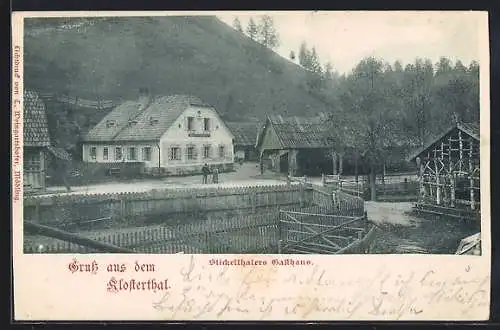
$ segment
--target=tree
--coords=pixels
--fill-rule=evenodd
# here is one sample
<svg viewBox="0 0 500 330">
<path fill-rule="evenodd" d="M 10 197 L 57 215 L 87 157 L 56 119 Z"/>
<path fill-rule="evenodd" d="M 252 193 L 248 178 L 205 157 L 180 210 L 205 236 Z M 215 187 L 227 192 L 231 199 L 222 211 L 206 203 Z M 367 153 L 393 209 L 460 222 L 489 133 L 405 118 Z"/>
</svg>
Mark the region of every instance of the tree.
<svg viewBox="0 0 500 330">
<path fill-rule="evenodd" d="M 295 60 L 296 56 L 295 57 L 295 53 L 292 49 L 292 51 L 290 51 L 289 58 L 293 61 Z"/>
<path fill-rule="evenodd" d="M 322 73 L 322 70 L 320 62 L 319 56 L 316 51 L 315 47 L 313 47 L 309 55 L 310 61 L 309 66 L 310 64 L 309 70 L 319 75 L 323 74 Z"/>
<path fill-rule="evenodd" d="M 299 64 L 305 68 L 309 68 L 310 66 L 310 57 L 306 42 L 302 42 L 299 49 Z"/>
<path fill-rule="evenodd" d="M 364 58 L 344 82 L 342 87 L 343 93 L 340 99 L 343 110 L 343 116 L 337 116 L 332 131 L 346 132 L 346 136 L 338 136 L 337 141 L 353 141 L 354 147 L 359 154 L 364 156 L 365 161 L 370 170 L 369 179 L 372 200 L 376 200 L 376 194 L 375 179 L 378 168 L 384 163 L 388 151 L 401 135 L 400 110 L 395 107 L 391 107 L 392 100 L 389 91 L 392 87 L 387 80 L 383 70 L 383 63 L 373 58 Z M 349 127 L 348 131 L 344 127 Z"/>
<path fill-rule="evenodd" d="M 237 16 L 233 21 L 233 28 L 239 32 L 243 33 L 243 29 L 240 21 Z"/>
<path fill-rule="evenodd" d="M 451 61 L 447 58 L 445 57 L 441 57 L 439 61 L 436 65 L 436 74 L 437 76 L 449 73 L 452 71 Z"/>
<path fill-rule="evenodd" d="M 403 87 L 403 93 L 404 105 L 406 109 L 405 113 L 406 127 L 410 139 L 415 138 L 421 146 L 423 145 L 428 132 L 428 126 L 431 102 L 432 98 L 431 92 L 434 79 L 433 64 L 428 60 L 416 59 L 414 64 L 408 64 L 404 72 Z"/>
<path fill-rule="evenodd" d="M 257 40 L 256 39 L 258 35 L 258 28 L 253 18 L 250 18 L 246 31 L 248 36 L 253 40 Z"/>
<path fill-rule="evenodd" d="M 333 67 L 331 63 L 329 62 L 328 61 L 325 65 L 324 72 L 324 76 L 325 80 L 333 80 L 334 75 L 333 71 Z"/>
<path fill-rule="evenodd" d="M 271 16 L 267 15 L 263 15 L 260 20 L 260 23 L 258 29 L 259 38 L 259 42 L 265 46 L 271 49 L 275 49 L 279 44 L 279 37 L 274 25 L 274 21 Z"/>
</svg>

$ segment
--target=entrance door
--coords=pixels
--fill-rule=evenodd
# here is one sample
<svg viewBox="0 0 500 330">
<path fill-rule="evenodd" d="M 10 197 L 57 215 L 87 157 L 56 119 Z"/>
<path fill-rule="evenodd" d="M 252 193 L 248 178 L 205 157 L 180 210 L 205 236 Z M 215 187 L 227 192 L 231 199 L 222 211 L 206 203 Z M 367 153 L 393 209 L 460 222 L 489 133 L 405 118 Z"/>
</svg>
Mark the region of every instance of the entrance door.
<svg viewBox="0 0 500 330">
<path fill-rule="evenodd" d="M 289 167 L 288 160 L 288 153 L 286 153 L 280 156 L 279 169 L 280 173 L 288 173 L 288 165 Z"/>
</svg>

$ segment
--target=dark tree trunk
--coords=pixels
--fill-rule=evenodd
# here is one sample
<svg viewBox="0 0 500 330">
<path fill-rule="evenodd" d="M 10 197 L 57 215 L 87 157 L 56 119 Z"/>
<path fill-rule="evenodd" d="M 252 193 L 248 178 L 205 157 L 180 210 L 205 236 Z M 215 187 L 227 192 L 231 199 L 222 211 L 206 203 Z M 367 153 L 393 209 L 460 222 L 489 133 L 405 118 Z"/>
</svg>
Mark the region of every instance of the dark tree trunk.
<svg viewBox="0 0 500 330">
<path fill-rule="evenodd" d="M 373 164 L 370 167 L 369 181 L 370 183 L 371 201 L 376 201 L 377 196 L 376 195 L 376 181 L 375 168 Z"/>
</svg>

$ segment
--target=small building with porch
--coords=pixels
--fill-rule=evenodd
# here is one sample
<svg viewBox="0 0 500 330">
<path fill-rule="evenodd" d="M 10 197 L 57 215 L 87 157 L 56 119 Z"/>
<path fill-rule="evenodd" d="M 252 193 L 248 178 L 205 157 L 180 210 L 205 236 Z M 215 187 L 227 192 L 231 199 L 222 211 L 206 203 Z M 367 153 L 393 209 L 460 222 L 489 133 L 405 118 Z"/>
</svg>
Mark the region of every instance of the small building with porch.
<svg viewBox="0 0 500 330">
<path fill-rule="evenodd" d="M 343 160 L 341 154 L 337 154 L 334 148 L 334 135 L 324 115 L 309 118 L 299 117 L 284 117 L 280 115 L 269 115 L 261 129 L 257 138 L 256 147 L 259 153 L 259 157 L 261 164 L 261 168 L 267 167 L 273 171 L 293 176 L 317 176 L 323 173 L 329 173 L 338 174 L 341 170 Z"/>
<path fill-rule="evenodd" d="M 478 217 L 480 210 L 480 133 L 479 124 L 457 122 L 437 136 L 431 139 L 408 157 L 409 161 L 415 162 L 419 170 L 418 178 L 419 182 L 419 196 L 417 206 L 419 210 L 436 214 L 449 215 L 459 217 Z"/>
</svg>

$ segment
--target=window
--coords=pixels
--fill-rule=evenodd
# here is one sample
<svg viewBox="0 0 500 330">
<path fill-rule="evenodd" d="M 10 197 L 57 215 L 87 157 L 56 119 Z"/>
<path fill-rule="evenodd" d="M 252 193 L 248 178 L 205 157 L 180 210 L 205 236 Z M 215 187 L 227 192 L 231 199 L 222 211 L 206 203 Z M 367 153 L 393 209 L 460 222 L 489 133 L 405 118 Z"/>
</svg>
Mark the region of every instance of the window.
<svg viewBox="0 0 500 330">
<path fill-rule="evenodd" d="M 203 156 L 205 159 L 210 158 L 211 158 L 211 146 L 207 145 L 205 146 L 204 147 L 203 152 Z"/>
<path fill-rule="evenodd" d="M 187 130 L 194 130 L 194 117 L 187 117 Z"/>
<path fill-rule="evenodd" d="M 180 160 L 181 158 L 181 151 L 180 147 L 171 147 L 170 149 L 169 160 Z"/>
<path fill-rule="evenodd" d="M 137 160 L 137 155 L 136 148 L 134 147 L 129 147 L 128 150 L 129 151 L 128 154 L 128 159 L 131 160 Z"/>
<path fill-rule="evenodd" d="M 109 152 L 108 147 L 104 147 L 103 150 L 103 160 L 108 160 L 109 156 Z"/>
<path fill-rule="evenodd" d="M 224 145 L 220 145 L 219 148 L 219 158 L 224 158 L 225 156 L 225 149 Z"/>
<path fill-rule="evenodd" d="M 96 160 L 97 150 L 97 148 L 95 147 L 91 147 L 90 150 L 90 157 L 92 160 Z"/>
<path fill-rule="evenodd" d="M 188 146 L 186 149 L 186 155 L 188 160 L 192 160 L 196 159 L 196 150 L 194 146 Z"/>
<path fill-rule="evenodd" d="M 115 150 L 115 160 L 121 160 L 122 158 L 122 148 L 120 147 L 116 147 Z"/>
<path fill-rule="evenodd" d="M 151 147 L 143 147 L 142 154 L 142 160 L 145 161 L 151 161 Z"/>
<path fill-rule="evenodd" d="M 205 131 L 209 131 L 210 129 L 210 118 L 204 118 L 204 129 Z"/>
</svg>

